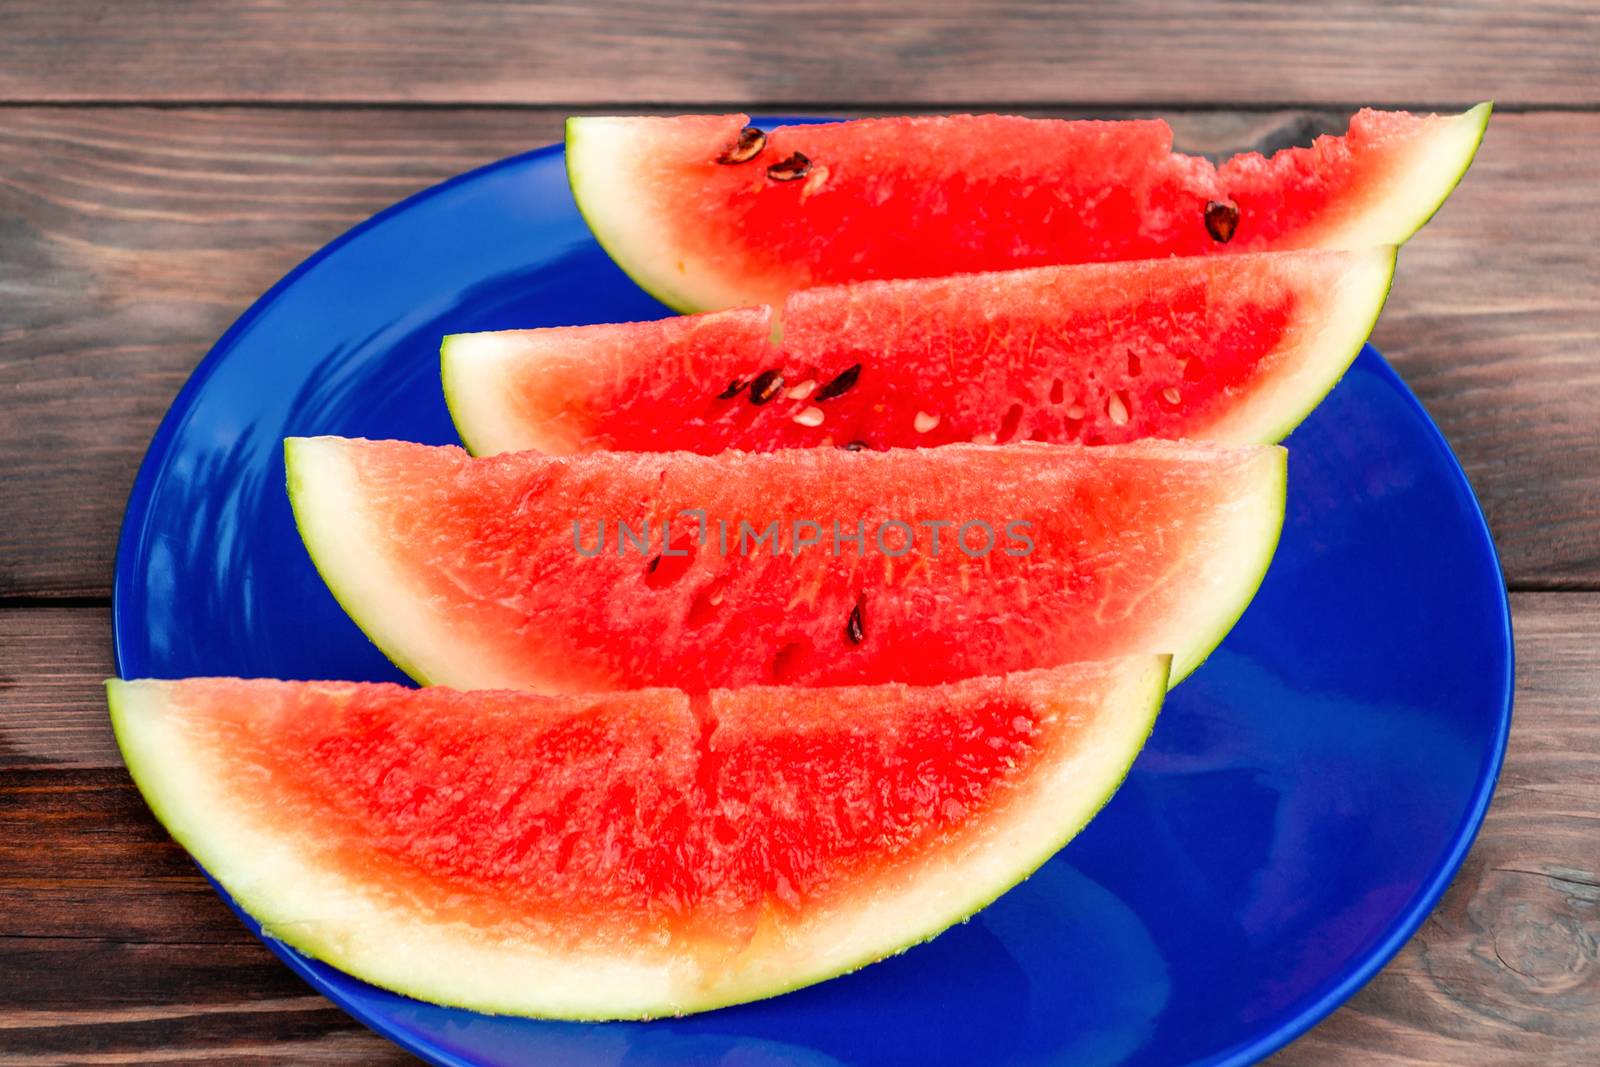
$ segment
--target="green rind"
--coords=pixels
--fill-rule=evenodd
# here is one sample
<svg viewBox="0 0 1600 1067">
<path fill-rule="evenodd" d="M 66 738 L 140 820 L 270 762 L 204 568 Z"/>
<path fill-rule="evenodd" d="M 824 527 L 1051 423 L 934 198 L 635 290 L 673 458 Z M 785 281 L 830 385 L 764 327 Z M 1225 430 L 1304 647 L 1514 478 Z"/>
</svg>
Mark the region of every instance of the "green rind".
<svg viewBox="0 0 1600 1067">
<path fill-rule="evenodd" d="M 1253 580 L 1234 586 L 1243 594 L 1218 615 L 1215 625 L 1207 629 L 1193 646 L 1198 652 L 1184 652 L 1182 659 L 1174 655 L 1168 688 L 1175 686 L 1201 665 L 1222 642 L 1251 604 L 1270 567 L 1280 540 L 1286 505 L 1288 454 L 1282 447 L 1272 449 L 1277 464 L 1265 512 L 1273 518 L 1262 527 L 1270 530 L 1270 536 L 1262 540 L 1255 559 L 1244 566 L 1245 573 L 1254 573 Z"/>
<path fill-rule="evenodd" d="M 1171 656 L 1160 656 L 1163 665 L 1159 680 L 1141 714 L 1132 721 L 1138 724 L 1137 743 L 1128 754 L 1125 762 L 1084 816 L 1067 827 L 1063 833 L 1019 870 L 1015 878 L 997 886 L 986 887 L 984 894 L 969 908 L 943 921 L 942 925 L 908 941 L 895 951 L 885 954 L 873 954 L 859 958 L 819 977 L 771 987 L 747 1000 L 761 1000 L 854 972 L 872 964 L 901 954 L 921 944 L 928 943 L 957 924 L 965 922 L 1027 879 L 1075 838 L 1107 805 L 1127 778 L 1137 757 L 1152 734 L 1166 694 L 1176 682 L 1170 679 Z M 709 1005 L 705 1011 L 748 1001 L 742 999 Z"/>
<path fill-rule="evenodd" d="M 1286 418 L 1283 423 L 1270 432 L 1270 437 L 1261 443 L 1279 443 L 1296 429 L 1321 403 L 1333 390 L 1365 346 L 1375 328 L 1392 290 L 1399 250 L 1398 245 L 1389 248 L 1389 259 L 1387 277 L 1382 287 L 1382 292 L 1371 305 L 1370 315 L 1361 331 L 1362 339 L 1349 353 L 1338 373 L 1328 376 L 1324 386 L 1301 410 Z"/>
<path fill-rule="evenodd" d="M 168 803 L 171 777 L 161 763 L 159 750 L 148 752 L 138 733 L 138 725 L 124 698 L 132 683 L 110 678 L 104 682 L 113 729 L 123 760 L 148 807 L 176 842 L 231 896 L 234 902 L 255 920 L 264 936 L 290 946 L 302 954 L 324 962 L 372 984 L 423 1001 L 494 1014 L 536 1014 L 513 1006 L 462 1002 L 439 996 L 427 983 L 383 982 L 351 965 L 335 940 L 316 934 L 314 924 L 273 918 L 279 904 L 243 885 L 216 863 L 195 820 Z M 535 1016 L 597 1022 L 617 1018 L 609 1015 L 553 1014 Z M 655 1015 L 673 1014 L 668 1005 Z"/>
<path fill-rule="evenodd" d="M 578 687 L 554 677 L 537 678 L 525 662 L 512 668 L 487 662 L 468 666 L 445 677 L 432 676 L 416 666 L 411 657 L 399 651 L 400 641 L 384 631 L 402 628 L 394 617 L 407 609 L 426 613 L 411 596 L 400 596 L 387 606 L 368 602 L 351 587 L 359 570 L 363 584 L 391 591 L 399 582 L 380 573 L 381 565 L 369 562 L 382 546 L 363 543 L 356 525 L 361 511 L 352 501 L 342 501 L 336 517 L 308 500 L 317 493 L 309 486 L 301 456 L 308 447 L 318 447 L 313 439 L 289 438 L 285 443 L 288 492 L 300 535 L 317 570 L 344 611 L 395 665 L 421 684 L 479 688 L 515 688 L 549 692 L 569 692 L 579 688 L 612 688 L 603 684 Z M 1224 562 L 1231 564 L 1225 574 L 1245 576 L 1218 587 L 1194 589 L 1189 597 L 1202 606 L 1219 603 L 1218 610 L 1200 616 L 1192 626 L 1176 627 L 1184 641 L 1153 637 L 1147 646 L 1122 648 L 1121 655 L 1157 648 L 1174 656 L 1170 681 L 1174 686 L 1205 661 L 1247 609 L 1266 574 L 1280 538 L 1286 502 L 1287 454 L 1280 446 L 1266 446 L 1262 458 L 1271 462 L 1270 474 L 1260 474 L 1246 503 L 1253 506 L 1251 520 L 1229 530 L 1239 548 L 1233 556 L 1214 557 L 1206 575 L 1215 574 Z M 418 626 L 427 626 L 439 642 L 429 647 L 450 650 L 458 659 L 471 655 L 471 647 L 447 640 L 449 626 L 432 617 L 417 620 Z M 360 568 L 334 566 L 334 558 L 352 543 L 365 548 Z M 337 532 L 321 528 L 337 520 L 341 525 Z"/>
<path fill-rule="evenodd" d="M 1461 119 L 1472 118 L 1477 124 L 1470 145 L 1460 158 L 1458 167 L 1447 183 L 1442 184 L 1437 199 L 1427 212 L 1397 244 L 1404 244 L 1436 215 L 1467 173 L 1481 145 L 1494 106 L 1493 101 L 1485 101 L 1462 113 Z"/>
<path fill-rule="evenodd" d="M 687 313 L 711 309 L 711 305 L 701 305 L 692 296 L 683 294 L 655 280 L 653 275 L 637 264 L 636 258 L 624 254 L 606 219 L 602 197 L 595 195 L 590 182 L 584 181 L 592 141 L 583 135 L 599 120 L 581 117 L 569 117 L 564 124 L 564 160 L 568 182 L 578 209 L 596 240 L 611 259 L 634 283 L 655 299 L 678 312 Z"/>
<path fill-rule="evenodd" d="M 846 974 L 930 940 L 976 913 L 1032 874 L 1082 830 L 1115 794 L 1153 730 L 1166 691 L 1169 657 L 1151 657 L 1133 692 L 1140 698 L 1136 706 L 1107 710 L 1112 725 L 1120 728 L 1114 759 L 1102 760 L 1103 779 L 1084 804 L 1071 811 L 1063 824 L 1020 857 L 1002 878 L 978 887 L 957 906 L 907 928 L 897 947 L 885 953 L 875 945 L 863 954 L 825 968 L 774 981 L 727 987 L 721 993 L 685 1003 L 669 1002 L 641 1006 L 627 1013 L 542 1010 L 538 989 L 509 990 L 507 997 L 490 1000 L 456 997 L 428 981 L 384 981 L 348 957 L 333 936 L 317 936 L 316 923 L 273 916 L 284 903 L 240 880 L 250 872 L 235 872 L 212 854 L 197 816 L 215 812 L 180 812 L 169 801 L 177 776 L 195 773 L 195 768 L 182 766 L 181 756 L 149 744 L 140 735 L 140 724 L 123 699 L 131 684 L 114 678 L 106 682 L 108 705 L 116 738 L 132 777 L 152 811 L 177 841 L 260 923 L 263 933 L 359 978 L 420 1000 L 478 1011 L 584 1021 L 650 1018 L 704 1011 L 764 999 Z M 1047 795 L 1036 798 L 1030 810 L 1048 814 Z M 423 965 L 406 972 L 436 977 L 436 971 Z M 162 759 L 177 760 L 174 766 L 163 766 Z"/>
<path fill-rule="evenodd" d="M 194 851 L 187 833 L 187 823 L 179 818 L 162 803 L 153 768 L 142 759 L 133 738 L 134 727 L 122 698 L 126 691 L 127 682 L 114 678 L 104 680 L 110 720 L 119 751 L 136 785 L 151 811 L 177 842 L 193 855 Z"/>
<path fill-rule="evenodd" d="M 307 509 L 302 505 L 306 496 L 303 472 L 298 461 L 305 438 L 285 438 L 284 453 L 286 473 L 286 488 L 298 533 L 317 572 L 332 596 L 347 615 L 390 662 L 420 685 L 428 686 L 437 684 L 393 647 L 391 642 L 379 639 L 365 618 L 365 613 L 356 611 L 357 600 L 345 586 L 342 579 L 323 563 L 326 556 L 321 539 L 311 528 Z"/>
<path fill-rule="evenodd" d="M 1275 444 L 1293 431 L 1337 384 L 1367 342 L 1392 288 L 1398 250 L 1394 245 L 1357 250 L 1306 250 L 1239 257 L 1235 263 L 1258 257 L 1281 265 L 1263 268 L 1263 273 L 1284 278 L 1312 296 L 1326 280 L 1318 273 L 1315 281 L 1295 276 L 1299 263 L 1320 263 L 1323 256 L 1338 256 L 1344 264 L 1336 282 L 1339 298 L 1317 305 L 1316 315 L 1297 320 L 1289 338 L 1297 338 L 1314 328 L 1315 347 L 1287 355 L 1277 349 L 1263 357 L 1263 364 L 1285 364 L 1276 378 L 1252 383 L 1252 388 L 1231 399 L 1223 416 L 1189 426 L 1182 437 L 1225 444 Z M 441 346 L 441 380 L 453 423 L 467 450 L 475 456 L 522 449 L 564 455 L 586 450 L 565 439 L 545 435 L 499 401 L 513 391 L 503 368 L 516 365 L 524 373 L 549 351 L 543 343 L 521 351 L 484 353 L 485 342 L 519 333 L 504 333 L 457 334 L 445 337 Z M 1280 343 L 1309 344 L 1288 339 Z M 546 331 L 526 331 L 536 337 Z"/>
<path fill-rule="evenodd" d="M 569 118 L 566 124 L 566 169 L 573 196 L 594 237 L 621 270 L 650 295 L 679 312 L 693 312 L 731 306 L 729 301 L 708 294 L 712 289 L 737 289 L 734 285 L 675 285 L 667 282 L 668 272 L 656 269 L 655 260 L 669 257 L 628 248 L 623 225 L 613 224 L 611 199 L 590 176 L 605 169 L 605 164 L 589 157 L 599 154 L 594 146 L 595 137 L 585 135 L 605 119 Z M 1462 121 L 1471 127 L 1471 137 L 1445 167 L 1443 179 L 1414 216 L 1402 217 L 1395 229 L 1376 235 L 1370 232 L 1376 220 L 1386 217 L 1382 204 L 1361 214 L 1353 234 L 1334 231 L 1307 247 L 1354 248 L 1388 244 L 1401 245 L 1411 238 L 1437 213 L 1466 174 L 1481 144 L 1493 107 L 1492 100 L 1479 104 L 1449 121 Z M 1432 173 L 1413 176 L 1412 181 L 1427 181 Z M 732 303 L 759 302 L 755 296 Z"/>
<path fill-rule="evenodd" d="M 447 335 L 441 340 L 440 355 L 440 370 L 442 390 L 453 425 L 466 450 L 473 456 L 483 455 L 485 450 L 481 446 L 481 442 L 475 443 L 469 431 L 469 420 L 462 417 L 463 406 L 462 397 L 467 390 L 461 381 L 459 361 L 452 359 L 451 354 L 452 343 L 461 335 Z"/>
<path fill-rule="evenodd" d="M 1398 255 L 1398 246 L 1388 246 L 1388 267 L 1380 292 L 1369 295 L 1369 303 L 1359 341 L 1344 350 L 1342 355 L 1334 351 L 1329 353 L 1336 358 L 1329 361 L 1328 372 L 1320 378 L 1318 389 L 1305 395 L 1304 403 L 1295 405 L 1295 409 L 1265 433 L 1249 435 L 1239 443 L 1279 443 L 1300 425 L 1334 389 L 1367 343 L 1392 290 Z"/>
</svg>

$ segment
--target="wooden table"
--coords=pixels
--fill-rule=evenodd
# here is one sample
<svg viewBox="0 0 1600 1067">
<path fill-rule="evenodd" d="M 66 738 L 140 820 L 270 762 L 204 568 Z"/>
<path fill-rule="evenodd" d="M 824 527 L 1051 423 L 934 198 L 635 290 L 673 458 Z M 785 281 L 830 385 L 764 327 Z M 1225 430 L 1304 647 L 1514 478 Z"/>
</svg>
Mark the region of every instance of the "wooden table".
<svg viewBox="0 0 1600 1067">
<path fill-rule="evenodd" d="M 1450 437 L 1487 509 L 1513 596 L 1518 664 L 1516 724 L 1497 798 L 1476 846 L 1441 907 L 1399 957 L 1341 1011 L 1275 1059 L 1278 1064 L 1594 1064 L 1600 1061 L 1600 205 L 1600 9 L 1590 0 L 1214 3 L 1137 0 L 1101 5 L 923 0 L 913 5 L 723 0 L 539 7 L 500 3 L 9 1 L 0 6 L 0 732 L 0 1064 L 411 1062 L 302 985 L 242 929 L 146 811 L 115 754 L 98 682 L 111 668 L 107 613 L 115 534 L 133 474 L 157 421 L 198 359 L 257 294 L 324 242 L 383 206 L 454 173 L 556 138 L 567 113 L 706 110 L 819 111 L 1000 110 L 1069 115 L 1163 114 L 1191 150 L 1282 146 L 1339 124 L 1360 103 L 1453 111 L 1490 96 L 1499 106 L 1469 180 L 1404 254 L 1398 284 L 1374 337 Z"/>
</svg>

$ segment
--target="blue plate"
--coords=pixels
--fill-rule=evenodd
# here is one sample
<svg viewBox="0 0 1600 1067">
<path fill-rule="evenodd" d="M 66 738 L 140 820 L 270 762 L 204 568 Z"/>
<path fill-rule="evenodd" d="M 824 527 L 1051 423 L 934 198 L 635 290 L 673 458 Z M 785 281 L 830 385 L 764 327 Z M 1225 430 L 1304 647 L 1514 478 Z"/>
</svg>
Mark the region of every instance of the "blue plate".
<svg viewBox="0 0 1600 1067">
<path fill-rule="evenodd" d="M 568 1024 L 492 1017 L 432 1006 L 376 989 L 269 940 L 268 945 L 312 985 L 372 1028 L 434 1063 L 458 1065 L 966 1065 L 1239 1064 L 1259 1059 L 1310 1027 L 1369 979 L 1423 921 L 1463 858 L 1491 795 L 1509 725 L 1512 671 L 1507 601 L 1492 542 L 1463 473 L 1423 408 L 1371 349 L 1292 439 L 1288 514 L 1278 555 L 1254 605 L 1207 664 L 1176 690 L 1128 781 L 1101 816 L 1045 868 L 965 925 L 863 972 L 761 1003 L 651 1024 Z M 282 437 L 323 434 L 455 442 L 439 384 L 438 341 L 445 332 L 655 318 L 668 312 L 628 281 L 592 240 L 569 196 L 560 148 L 547 148 L 471 172 L 405 201 L 336 240 L 268 292 L 224 336 L 184 388 L 157 433 L 132 491 L 117 557 L 114 621 L 118 670 L 124 677 L 214 675 L 401 680 L 329 596 L 300 545 L 285 498 Z"/>
</svg>

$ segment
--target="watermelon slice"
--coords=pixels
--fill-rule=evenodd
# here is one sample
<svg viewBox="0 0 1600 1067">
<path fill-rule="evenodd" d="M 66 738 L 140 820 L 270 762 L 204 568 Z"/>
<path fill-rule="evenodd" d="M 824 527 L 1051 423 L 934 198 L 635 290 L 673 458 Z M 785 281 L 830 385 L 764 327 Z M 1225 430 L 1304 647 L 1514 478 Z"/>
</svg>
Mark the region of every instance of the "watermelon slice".
<svg viewBox="0 0 1600 1067">
<path fill-rule="evenodd" d="M 1172 131 L 1162 121 L 1080 122 L 989 115 L 878 119 L 776 128 L 766 135 L 744 134 L 745 115 L 575 118 L 567 126 L 567 172 L 579 207 L 601 244 L 639 285 L 679 311 L 779 302 L 793 289 L 877 278 L 925 277 L 1053 264 L 1316 247 L 1353 249 L 1404 243 L 1440 206 L 1471 163 L 1491 109 L 1485 103 L 1461 115 L 1421 117 L 1402 112 L 1359 111 L 1342 137 L 1322 136 L 1310 147 L 1237 156 L 1220 164 L 1172 152 Z"/>
<path fill-rule="evenodd" d="M 116 736 L 137 784 L 169 832 L 276 938 L 372 983 L 430 1001 L 491 1012 L 587 1019 L 668 1016 L 766 997 L 852 970 L 933 936 L 1025 878 L 1076 833 L 1112 795 L 1151 729 L 1166 686 L 1166 659 L 1143 657 L 936 686 L 715 691 L 696 699 L 668 689 L 567 697 L 362 684 L 204 679 L 107 683 Z"/>
<path fill-rule="evenodd" d="M 1172 653 L 1175 680 L 1189 673 L 1224 636 L 1251 599 L 1271 560 L 1283 518 L 1286 456 L 1277 446 L 1225 447 L 1150 441 L 1092 449 L 1034 444 L 861 452 L 812 448 L 763 453 L 596 453 L 568 458 L 516 453 L 475 460 L 459 448 L 325 438 L 291 438 L 286 444 L 289 490 L 300 532 L 324 580 L 351 616 L 396 663 L 420 681 L 457 687 L 593 692 L 664 685 L 693 692 L 758 684 L 922 684 L 1147 652 Z"/>
<path fill-rule="evenodd" d="M 1348 367 L 1368 335 L 1390 287 L 1394 249 L 1305 251 L 1067 266 L 811 289 L 790 294 L 783 309 L 782 345 L 768 342 L 773 315 L 766 307 L 728 310 L 659 321 L 457 335 L 446 339 L 441 352 L 446 395 L 462 438 L 476 454 L 535 449 L 553 454 L 599 450 L 719 452 L 857 442 L 876 448 L 982 441 L 1032 440 L 1096 444 L 1159 436 L 1247 443 L 1276 441 L 1293 429 Z"/>
</svg>

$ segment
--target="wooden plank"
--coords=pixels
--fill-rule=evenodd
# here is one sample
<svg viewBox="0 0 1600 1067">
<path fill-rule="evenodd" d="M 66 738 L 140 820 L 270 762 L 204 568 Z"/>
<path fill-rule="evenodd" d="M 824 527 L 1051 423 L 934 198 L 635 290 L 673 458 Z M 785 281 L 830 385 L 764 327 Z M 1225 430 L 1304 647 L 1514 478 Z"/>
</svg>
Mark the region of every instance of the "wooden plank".
<svg viewBox="0 0 1600 1067">
<path fill-rule="evenodd" d="M 50 608 L 46 609 L 0 609 L 0 773 L 29 768 L 111 768 L 120 765 L 120 756 L 105 713 L 102 680 L 114 674 L 109 609 Z"/>
<path fill-rule="evenodd" d="M 333 112 L 0 110 L 0 287 L 6 302 L 0 326 L 0 446 L 8 467 L 0 489 L 0 595 L 108 595 L 117 526 L 140 458 L 163 412 L 193 367 L 234 318 L 296 263 L 372 212 L 456 172 L 561 136 L 559 115 Z"/>
<path fill-rule="evenodd" d="M 1132 0 L 1116 4 L 1027 0 L 927 0 L 911 9 L 890 0 L 824 5 L 795 0 L 743 5 L 720 0 L 519 4 L 466 0 L 444 5 L 426 2 L 165 0 L 99 5 L 36 0 L 8 3 L 0 46 L 0 99 L 46 100 L 375 101 L 502 103 L 797 101 L 862 106 L 955 101 L 1108 104 L 1209 100 L 1242 103 L 1471 102 L 1498 91 L 1515 104 L 1589 104 L 1597 101 L 1594 58 L 1600 51 L 1600 16 L 1588 0 L 1531 0 L 1509 8 L 1498 0 L 1257 4 L 1242 0 Z"/>
<path fill-rule="evenodd" d="M 1396 283 L 1373 337 L 1438 423 L 1461 461 L 1484 507 L 1511 588 L 1600 588 L 1600 380 L 1600 245 L 1573 234 L 1600 230 L 1600 114 L 1505 116 L 1492 125 L 1472 169 L 1438 216 L 1402 250 Z"/>
<path fill-rule="evenodd" d="M 309 989 L 252 938 L 148 813 L 121 769 L 71 770 L 0 770 L 0 1065 L 199 1062 L 360 1063 L 415 1063 Z M 111 743 L 103 711 L 92 702 L 95 681 L 83 676 L 76 710 L 103 753 Z M 3 733 L 15 734 L 18 706 L 7 702 Z M 39 741 L 49 746 L 64 739 L 46 726 Z M 9 611 L 0 616 L 33 616 L 35 611 Z M 59 619 L 40 628 L 61 633 Z"/>
<path fill-rule="evenodd" d="M 446 176 L 559 136 L 561 112 L 79 109 L 0 109 L 0 288 L 7 296 L 0 336 L 0 451 L 9 461 L 0 486 L 0 597 L 107 595 L 116 530 L 137 463 L 163 410 L 210 344 L 256 295 L 318 246 L 385 205 Z M 1498 115 L 1473 171 L 1436 219 L 1406 248 L 1396 290 L 1374 337 L 1423 399 L 1457 449 L 1486 507 L 1512 587 L 1600 588 L 1600 437 L 1593 424 L 1600 407 L 1600 245 L 1593 241 L 1600 213 L 1600 115 Z M 1343 123 L 1339 114 L 1202 112 L 1172 116 L 1182 142 L 1196 150 L 1281 146 Z"/>
<path fill-rule="evenodd" d="M 145 809 L 120 767 L 101 701 L 99 681 L 110 669 L 103 611 L 76 607 L 0 610 L 0 660 L 13 678 L 0 693 L 0 955 L 0 1047 L 31 1057 L 1 1063 L 85 1062 L 79 1051 L 221 1063 L 274 1055 L 286 1062 L 337 1062 L 340 1055 L 378 1063 L 382 1046 L 318 1002 L 247 935 Z M 1338 1013 L 1278 1057 L 1288 1067 L 1349 1063 L 1451 1065 L 1578 1064 L 1600 1038 L 1600 975 L 1593 952 L 1600 930 L 1600 737 L 1600 593 L 1514 595 L 1519 672 L 1516 723 L 1497 798 L 1468 862 L 1433 917 L 1394 962 Z M 63 662 L 61 649 L 86 649 Z"/>
</svg>

